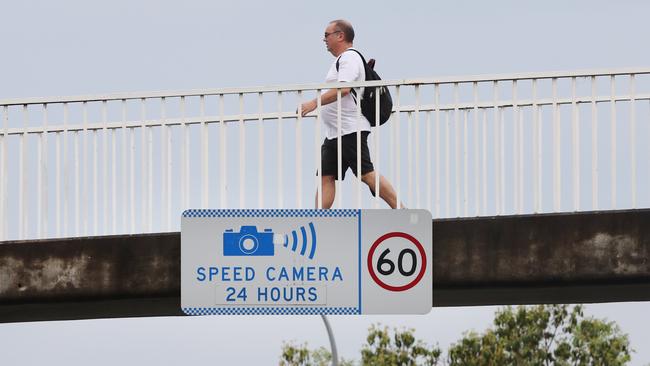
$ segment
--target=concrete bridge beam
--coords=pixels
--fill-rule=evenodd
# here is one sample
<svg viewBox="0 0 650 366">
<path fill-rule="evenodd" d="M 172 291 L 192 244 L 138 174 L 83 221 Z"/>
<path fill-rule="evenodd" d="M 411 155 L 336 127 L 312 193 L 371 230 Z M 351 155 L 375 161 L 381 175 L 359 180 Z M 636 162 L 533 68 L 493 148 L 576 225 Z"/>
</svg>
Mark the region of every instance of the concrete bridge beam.
<svg viewBox="0 0 650 366">
<path fill-rule="evenodd" d="M 554 303 L 578 303 L 650 300 L 650 210 L 633 210 L 562 214 L 439 220 L 433 220 L 433 306 L 443 306 Z M 181 315 L 180 308 L 180 233 L 175 233 L 151 234 L 5 242 L 0 245 L 0 322 Z"/>
</svg>

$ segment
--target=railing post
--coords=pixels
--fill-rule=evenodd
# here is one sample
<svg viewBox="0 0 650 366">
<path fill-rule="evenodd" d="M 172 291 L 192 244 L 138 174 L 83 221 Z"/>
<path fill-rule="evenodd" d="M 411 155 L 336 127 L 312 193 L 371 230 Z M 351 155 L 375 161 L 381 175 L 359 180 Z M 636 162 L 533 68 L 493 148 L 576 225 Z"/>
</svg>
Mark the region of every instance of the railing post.
<svg viewBox="0 0 650 366">
<path fill-rule="evenodd" d="M 394 129 L 394 139 L 391 138 L 391 146 L 395 148 L 396 153 L 395 162 L 395 174 L 392 174 L 392 176 L 396 177 L 397 183 L 396 181 L 397 188 L 396 192 L 397 196 L 396 200 L 398 209 L 402 201 L 401 186 L 401 166 L 400 149 L 401 147 L 399 142 L 400 138 L 400 131 L 401 127 L 400 118 L 401 101 L 400 94 L 400 88 L 399 84 L 396 88 L 396 99 L 395 114 L 397 117 L 396 123 L 393 123 Z M 411 201 L 406 205 L 412 205 Z"/>
<path fill-rule="evenodd" d="M 283 136 L 282 100 L 282 92 L 278 92 L 278 98 L 277 102 L 278 110 L 278 118 L 277 141 L 277 152 L 278 170 L 277 174 L 278 194 L 278 199 L 277 208 L 284 208 L 284 174 L 283 153 L 282 151 L 284 147 Z"/>
<path fill-rule="evenodd" d="M 636 93 L 635 86 L 635 75 L 631 73 L 630 78 L 630 120 L 631 124 L 630 141 L 631 170 L 631 184 L 632 204 L 632 208 L 637 208 L 637 164 L 636 129 L 636 100 L 635 93 Z"/>
<path fill-rule="evenodd" d="M 503 212 L 503 208 L 501 205 L 501 190 L 502 186 L 501 175 L 501 157 L 500 153 L 501 149 L 501 143 L 500 139 L 501 133 L 501 122 L 500 109 L 498 105 L 498 81 L 493 81 L 494 119 L 494 159 L 496 168 L 495 171 L 495 192 L 496 214 L 500 216 Z"/>
<path fill-rule="evenodd" d="M 19 145 L 19 171 L 18 176 L 19 182 L 18 191 L 18 197 L 19 201 L 18 206 L 18 217 L 19 221 L 18 225 L 19 233 L 19 239 L 25 239 L 28 222 L 28 218 L 26 206 L 26 191 L 25 187 L 26 183 L 25 178 L 25 166 L 26 144 L 25 139 L 26 139 L 28 119 L 27 105 L 26 104 L 22 106 L 23 112 L 23 130 L 20 136 Z"/>
<path fill-rule="evenodd" d="M 83 144 L 82 153 L 83 157 L 82 164 L 82 172 L 83 176 L 82 181 L 82 201 L 83 211 L 82 215 L 83 225 L 83 235 L 86 236 L 88 235 L 88 208 L 89 204 L 88 199 L 88 129 L 88 119 L 87 102 L 83 102 L 82 106 L 83 110 L 83 130 L 82 128 Z M 132 232 L 133 232 L 135 228 L 132 228 Z M 134 198 L 132 196 L 132 201 Z"/>
<path fill-rule="evenodd" d="M 598 135 L 597 105 L 596 104 L 596 79 L 594 75 L 591 78 L 591 108 L 592 130 L 592 153 L 591 151 L 592 159 L 592 210 L 597 210 L 598 208 Z"/>
<path fill-rule="evenodd" d="M 552 78 L 552 102 L 553 124 L 553 192 L 554 212 L 559 212 L 561 208 L 561 144 L 560 115 L 559 106 L 557 103 L 557 78 Z"/>
<path fill-rule="evenodd" d="M 265 154 L 264 135 L 264 121 L 262 117 L 263 109 L 263 93 L 259 92 L 258 95 L 258 120 L 259 124 L 258 145 L 258 208 L 265 208 L 264 201 L 264 158 Z"/>
<path fill-rule="evenodd" d="M 140 141 L 141 145 L 141 164 L 140 169 L 141 209 L 141 215 L 140 213 L 142 231 L 147 232 L 151 230 L 149 222 L 150 212 L 148 209 L 149 202 L 148 198 L 150 197 L 151 192 L 148 192 L 147 187 L 147 183 L 150 182 L 151 177 L 148 177 L 149 167 L 151 165 L 151 161 L 147 161 L 147 155 L 149 148 L 149 141 L 148 136 L 150 132 L 146 124 L 146 99 L 141 97 L 140 101 L 141 123 L 140 127 L 141 135 Z M 133 232 L 135 233 L 135 228 L 133 228 Z"/>
<path fill-rule="evenodd" d="M 296 141 L 295 154 L 296 182 L 296 200 L 298 208 L 303 208 L 302 195 L 302 128 L 303 119 L 302 121 L 301 109 L 297 113 L 295 136 Z M 297 103 L 299 107 L 302 103 L 302 92 L 298 90 L 297 97 Z"/>
<path fill-rule="evenodd" d="M 455 189 L 455 217 L 460 217 L 460 201 L 461 191 L 460 172 L 461 168 L 460 153 L 460 123 L 459 96 L 459 87 L 458 83 L 454 83 L 454 140 L 455 162 L 455 179 L 454 183 Z"/>
<path fill-rule="evenodd" d="M 39 193 L 39 207 L 40 213 L 39 226 L 39 237 L 43 238 L 47 236 L 48 224 L 48 186 L 49 188 L 48 179 L 48 165 L 49 165 L 47 157 L 49 151 L 48 148 L 48 120 L 47 105 L 45 102 L 42 107 L 43 109 L 43 119 L 44 131 L 41 135 L 41 149 L 39 158 L 40 160 L 39 172 L 43 172 L 39 176 L 40 181 L 38 185 Z"/>
<path fill-rule="evenodd" d="M 322 202 L 323 198 L 322 165 L 322 152 L 321 148 L 322 140 L 322 123 L 321 114 L 322 110 L 321 89 L 317 89 L 316 92 L 317 109 L 316 110 L 316 138 L 315 136 L 316 159 L 315 166 L 319 168 L 317 168 L 317 203 L 316 208 L 321 209 L 323 208 Z"/>
<path fill-rule="evenodd" d="M 7 161 L 8 129 L 9 111 L 8 106 L 4 106 L 3 111 L 3 131 L 1 149 L 2 154 L 0 157 L 0 239 L 5 240 L 8 238 L 7 229 L 7 188 L 7 172 L 8 168 Z"/>
<path fill-rule="evenodd" d="M 219 160 L 220 174 L 219 178 L 220 192 L 220 206 L 223 210 L 228 207 L 227 202 L 226 192 L 227 172 L 226 166 L 227 160 L 227 152 L 226 145 L 227 141 L 226 136 L 226 128 L 224 118 L 224 95 L 219 93 L 219 111 L 220 137 Z"/>
<path fill-rule="evenodd" d="M 576 79 L 575 77 L 571 79 L 572 81 L 572 123 L 573 147 L 573 179 L 574 211 L 578 211 L 580 203 L 580 139 L 579 116 L 579 112 L 576 100 Z"/>
<path fill-rule="evenodd" d="M 440 187 L 441 183 L 440 174 L 440 122 L 440 107 L 439 109 L 440 101 L 440 84 L 434 84 L 434 102 L 435 124 L 435 138 L 434 142 L 435 146 L 435 211 L 435 217 L 438 218 L 441 216 L 440 209 Z"/>
<path fill-rule="evenodd" d="M 611 115 L 610 119 L 611 133 L 611 182 L 611 209 L 617 209 L 617 120 L 615 92 L 615 75 L 610 75 L 610 86 L 611 90 L 610 109 Z"/>
<path fill-rule="evenodd" d="M 534 132 L 533 142 L 534 170 L 534 213 L 540 213 L 542 210 L 542 134 L 542 127 L 540 115 L 541 115 L 537 101 L 537 79 L 533 79 L 532 84 L 532 99 L 533 107 L 532 105 Z"/>
<path fill-rule="evenodd" d="M 481 204 L 481 198 L 480 194 L 479 189 L 481 182 L 481 178 L 479 170 L 479 139 L 480 129 L 478 117 L 479 112 L 478 103 L 478 86 L 476 81 L 472 83 L 473 89 L 473 100 L 474 104 L 473 109 L 473 121 L 472 125 L 474 132 L 474 196 L 475 204 L 474 202 L 475 211 L 474 216 L 479 216 L 480 212 Z"/>
<path fill-rule="evenodd" d="M 239 140 L 239 208 L 245 208 L 246 182 L 246 143 L 244 125 L 244 97 L 243 93 L 239 93 L 238 97 L 239 99 L 239 125 L 238 123 Z"/>
<path fill-rule="evenodd" d="M 205 95 L 200 95 L 200 108 L 201 130 L 201 189 L 201 208 L 207 209 L 209 205 L 209 139 L 209 130 L 205 115 Z"/>
</svg>

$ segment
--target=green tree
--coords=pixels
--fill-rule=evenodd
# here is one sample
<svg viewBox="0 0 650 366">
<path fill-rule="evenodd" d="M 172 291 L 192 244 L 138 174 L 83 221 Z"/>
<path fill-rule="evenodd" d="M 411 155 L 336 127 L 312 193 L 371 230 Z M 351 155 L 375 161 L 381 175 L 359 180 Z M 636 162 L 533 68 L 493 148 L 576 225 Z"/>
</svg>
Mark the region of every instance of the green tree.
<svg viewBox="0 0 650 366">
<path fill-rule="evenodd" d="M 282 349 L 282 353 L 281 357 L 280 366 L 308 366 L 315 365 L 311 360 L 311 354 L 315 351 L 311 351 L 307 348 L 307 344 L 296 345 L 292 343 L 284 343 Z"/>
<path fill-rule="evenodd" d="M 628 336 L 623 334 L 615 323 L 584 317 L 582 306 L 552 305 L 540 305 L 531 307 L 504 308 L 496 312 L 493 327 L 485 331 L 483 335 L 468 333 L 457 343 L 451 346 L 448 352 L 448 361 L 450 365 L 611 365 L 624 365 L 631 360 Z"/>
<path fill-rule="evenodd" d="M 362 361 L 362 365 L 406 365 L 410 366 L 421 365 L 433 366 L 438 364 L 441 353 L 440 349 L 436 347 L 429 347 L 420 340 L 416 340 L 412 329 L 402 330 L 394 329 L 392 336 L 387 327 L 382 328 L 374 325 L 369 329 L 369 333 L 366 339 L 367 343 L 363 347 L 361 351 Z"/>
<path fill-rule="evenodd" d="M 437 365 L 441 353 L 440 349 L 428 346 L 421 341 L 416 339 L 411 329 L 399 330 L 395 328 L 391 334 L 388 328 L 374 325 L 369 330 L 366 343 L 361 350 L 361 364 L 370 366 L 397 365 L 406 365 L 410 366 L 423 365 L 430 366 Z M 323 347 L 315 350 L 309 350 L 306 344 L 297 345 L 290 343 L 284 343 L 282 350 L 280 366 L 327 366 L 331 364 L 332 354 Z M 341 359 L 338 365 L 345 366 L 355 365 L 353 361 Z"/>
<path fill-rule="evenodd" d="M 331 352 L 323 347 L 313 350 L 309 349 L 306 343 L 297 345 L 293 343 L 284 343 L 282 349 L 282 353 L 280 362 L 280 366 L 328 366 L 331 364 L 332 358 Z M 354 366 L 353 362 L 342 358 L 338 361 L 340 366 Z"/>
<path fill-rule="evenodd" d="M 542 365 L 577 366 L 626 365 L 631 359 L 631 350 L 627 335 L 623 334 L 615 323 L 584 316 L 583 306 L 551 305 L 505 307 L 496 312 L 493 325 L 482 334 L 469 332 L 449 348 L 446 359 L 441 358 L 442 351 L 436 346 L 432 347 L 415 338 L 413 330 L 393 330 L 375 325 L 371 327 L 361 351 L 361 365 L 385 366 L 402 365 L 444 365 Z M 324 347 L 310 352 L 306 344 L 300 345 L 284 344 L 280 365 L 288 366 L 323 366 L 331 364 L 331 355 Z M 341 365 L 354 365 L 351 361 L 342 360 Z"/>
</svg>

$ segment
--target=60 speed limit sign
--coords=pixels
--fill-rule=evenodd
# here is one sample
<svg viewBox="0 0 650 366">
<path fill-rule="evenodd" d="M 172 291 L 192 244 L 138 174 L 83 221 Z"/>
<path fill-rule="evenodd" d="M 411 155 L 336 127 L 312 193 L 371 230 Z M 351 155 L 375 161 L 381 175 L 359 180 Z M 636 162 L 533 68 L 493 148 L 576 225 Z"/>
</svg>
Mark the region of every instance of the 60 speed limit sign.
<svg viewBox="0 0 650 366">
<path fill-rule="evenodd" d="M 409 290 L 419 283 L 426 273 L 427 261 L 427 256 L 424 248 L 420 242 L 412 236 L 403 232 L 392 232 L 384 235 L 375 241 L 371 247 L 368 257 L 368 270 L 373 280 L 384 289 L 397 292 Z M 390 238 L 406 239 L 395 242 L 392 245 L 388 244 L 383 245 L 379 257 L 375 258 L 376 250 L 380 245 L 386 243 Z M 397 265 L 387 257 L 391 252 L 391 246 L 395 253 L 399 247 L 399 253 L 397 256 Z M 389 279 L 403 283 L 397 284 L 387 284 L 384 279 L 380 278 L 377 273 Z M 392 276 L 397 268 L 400 276 Z M 409 245 L 413 244 L 416 250 Z"/>
<path fill-rule="evenodd" d="M 432 305 L 432 217 L 427 210 L 359 210 L 349 209 L 327 210 L 251 210 L 247 209 L 217 210 L 185 210 L 181 220 L 181 308 L 187 315 L 334 314 L 424 314 L 430 312 Z"/>
<path fill-rule="evenodd" d="M 431 310 L 433 297 L 432 270 L 432 216 L 427 210 L 367 210 L 362 212 L 364 217 L 362 228 L 362 248 L 364 261 L 362 271 L 363 313 L 372 314 L 387 314 L 396 313 L 425 314 Z"/>
</svg>

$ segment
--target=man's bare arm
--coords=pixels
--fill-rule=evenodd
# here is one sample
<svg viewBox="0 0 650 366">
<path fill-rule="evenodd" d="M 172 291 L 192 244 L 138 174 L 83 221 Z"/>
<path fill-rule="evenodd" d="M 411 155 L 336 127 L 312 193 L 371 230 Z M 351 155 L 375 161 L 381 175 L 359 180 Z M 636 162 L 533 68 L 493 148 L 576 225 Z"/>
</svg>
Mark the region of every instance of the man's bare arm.
<svg viewBox="0 0 650 366">
<path fill-rule="evenodd" d="M 320 96 L 321 100 L 321 105 L 326 105 L 335 102 L 337 99 L 337 89 L 331 89 L 324 93 Z M 313 99 L 313 100 L 306 102 L 301 105 L 302 117 L 313 111 L 317 108 L 317 99 Z M 342 98 L 349 94 L 352 88 L 342 88 L 341 91 L 341 98 Z"/>
</svg>

